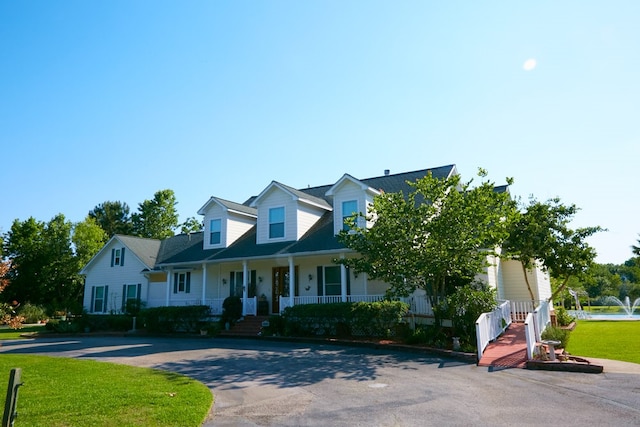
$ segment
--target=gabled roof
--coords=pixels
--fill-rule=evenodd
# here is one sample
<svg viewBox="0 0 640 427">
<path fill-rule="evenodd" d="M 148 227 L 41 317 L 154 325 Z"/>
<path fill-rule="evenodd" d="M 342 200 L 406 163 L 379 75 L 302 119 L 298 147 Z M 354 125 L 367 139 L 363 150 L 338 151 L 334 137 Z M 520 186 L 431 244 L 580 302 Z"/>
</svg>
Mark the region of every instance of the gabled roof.
<svg viewBox="0 0 640 427">
<path fill-rule="evenodd" d="M 257 210 L 254 208 L 244 204 L 241 204 L 230 201 L 216 197 L 212 197 L 196 212 L 201 215 L 205 215 L 207 211 L 212 204 L 216 204 L 223 208 L 223 210 L 230 212 L 255 218 L 257 217 Z"/>
<path fill-rule="evenodd" d="M 346 182 L 350 182 L 360 187 L 362 191 L 368 192 L 374 195 L 380 194 L 380 191 L 373 188 L 365 184 L 361 181 L 348 174 L 344 174 L 325 194 L 327 196 L 334 196 L 336 190 Z"/>
<path fill-rule="evenodd" d="M 333 217 L 328 192 L 339 183 L 297 190 L 283 184 L 273 181 L 260 195 L 250 198 L 245 204 L 241 205 L 218 198 L 212 198 L 206 203 L 219 203 L 228 208 L 240 209 L 240 205 L 246 208 L 248 204 L 255 206 L 268 191 L 275 187 L 287 193 L 296 200 L 322 207 L 328 211 L 298 240 L 272 243 L 257 244 L 255 225 L 227 248 L 203 250 L 204 232 L 177 235 L 162 241 L 157 254 L 156 268 L 167 266 L 182 266 L 242 259 L 275 257 L 318 252 L 347 250 L 338 240 L 334 233 Z M 343 175 L 344 179 L 362 183 L 362 187 L 387 192 L 402 192 L 406 195 L 412 190 L 408 182 L 413 182 L 431 173 L 435 178 L 444 179 L 457 174 L 455 164 L 441 167 L 358 180 L 347 174 Z M 505 191 L 501 186 L 496 188 L 500 190 Z"/>
<path fill-rule="evenodd" d="M 292 188 L 276 181 L 272 181 L 251 203 L 251 207 L 257 206 L 262 198 L 264 198 L 267 193 L 274 188 L 277 188 L 291 196 L 294 200 L 330 211 L 332 210 L 332 205 L 323 198 L 314 196 L 306 192 Z"/>
<path fill-rule="evenodd" d="M 143 238 L 132 236 L 115 234 L 92 259 L 84 266 L 80 272 L 80 274 L 85 274 L 85 272 L 99 255 L 107 249 L 113 241 L 117 241 L 130 251 L 134 255 L 138 258 L 141 263 L 147 268 L 151 269 L 156 265 L 158 254 L 161 244 L 161 240 Z"/>
</svg>

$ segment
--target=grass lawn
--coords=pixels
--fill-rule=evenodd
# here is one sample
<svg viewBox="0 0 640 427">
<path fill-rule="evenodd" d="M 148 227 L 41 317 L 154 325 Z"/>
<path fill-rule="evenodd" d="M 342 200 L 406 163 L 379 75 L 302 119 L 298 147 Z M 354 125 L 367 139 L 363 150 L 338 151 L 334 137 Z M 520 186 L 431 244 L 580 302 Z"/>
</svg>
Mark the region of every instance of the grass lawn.
<svg viewBox="0 0 640 427">
<path fill-rule="evenodd" d="M 5 393 L 11 368 L 22 368 L 22 381 L 25 385 L 19 388 L 16 426 L 50 427 L 83 426 L 200 426 L 206 417 L 211 406 L 213 397 L 210 391 L 204 384 L 184 376 L 167 372 L 94 361 L 40 356 L 2 354 L 0 358 L 0 383 Z"/>
<path fill-rule="evenodd" d="M 572 355 L 589 357 L 610 359 L 631 362 L 640 364 L 640 321 L 591 321 L 579 320 L 575 329 L 570 335 L 567 350 Z"/>
<path fill-rule="evenodd" d="M 26 326 L 20 329 L 14 330 L 5 325 L 0 326 L 0 340 L 17 339 L 21 339 L 24 337 L 20 337 L 20 334 L 31 332 L 46 333 L 45 325 L 34 325 Z"/>
</svg>

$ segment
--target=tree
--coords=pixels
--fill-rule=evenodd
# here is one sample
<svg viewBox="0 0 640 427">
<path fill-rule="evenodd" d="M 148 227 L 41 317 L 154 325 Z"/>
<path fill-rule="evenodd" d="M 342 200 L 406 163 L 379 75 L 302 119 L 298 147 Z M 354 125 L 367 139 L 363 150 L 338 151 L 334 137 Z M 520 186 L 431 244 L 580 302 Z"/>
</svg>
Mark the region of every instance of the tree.
<svg viewBox="0 0 640 427">
<path fill-rule="evenodd" d="M 76 255 L 78 265 L 82 266 L 86 265 L 93 256 L 100 250 L 107 240 L 107 233 L 100 227 L 95 219 L 90 216 L 87 216 L 84 221 L 76 224 L 73 229 L 72 241 L 75 248 L 75 257 Z"/>
<path fill-rule="evenodd" d="M 203 230 L 203 223 L 199 220 L 194 217 L 190 217 L 181 224 L 181 233 L 186 234 L 192 233 L 199 232 Z"/>
<path fill-rule="evenodd" d="M 5 238 L 3 251 L 12 263 L 8 275 L 9 283 L 2 295 L 8 301 L 28 302 L 57 309 L 76 308 L 80 302 L 82 291 L 82 283 L 78 274 L 79 266 L 71 248 L 71 234 L 72 224 L 66 220 L 60 213 L 47 223 L 37 221 L 32 217 L 22 222 L 15 220 Z"/>
<path fill-rule="evenodd" d="M 638 239 L 638 246 L 633 245 L 631 246 L 632 250 L 632 253 L 637 256 L 640 257 L 640 239 Z"/>
<path fill-rule="evenodd" d="M 416 289 L 424 289 L 434 305 L 456 286 L 470 283 L 487 264 L 487 259 L 508 235 L 508 227 L 516 207 L 506 191 L 496 191 L 493 183 L 485 181 L 476 187 L 472 187 L 472 180 L 463 183 L 458 175 L 441 180 L 429 175 L 410 184 L 413 190 L 407 195 L 400 193 L 386 193 L 376 196 L 366 218 L 371 221 L 375 219 L 374 227 L 358 227 L 354 216 L 350 221 L 351 230 L 341 232 L 338 238 L 343 244 L 357 252 L 359 256 L 338 261 L 353 268 L 358 272 L 366 272 L 370 278 L 383 280 L 390 284 L 389 294 L 406 295 Z M 480 169 L 479 176 L 484 178 L 487 173 Z"/>
<path fill-rule="evenodd" d="M 174 231 L 178 225 L 178 215 L 175 207 L 177 203 L 173 190 L 167 189 L 155 192 L 153 200 L 146 200 L 139 204 L 138 211 L 132 215 L 133 229 L 134 234 L 141 237 L 159 239 L 164 239 L 174 235 Z"/>
<path fill-rule="evenodd" d="M 97 223 L 106 233 L 109 239 L 116 234 L 121 234 L 128 235 L 132 234 L 133 228 L 131 219 L 129 206 L 125 203 L 117 201 L 106 201 L 93 208 L 88 214 L 89 217 L 95 219 Z"/>
<path fill-rule="evenodd" d="M 596 251 L 586 243 L 586 239 L 595 233 L 603 230 L 600 226 L 578 228 L 574 230 L 569 228 L 569 224 L 579 209 L 574 205 L 563 205 L 558 197 L 543 203 L 532 199 L 524 212 L 512 224 L 509 237 L 503 246 L 503 256 L 521 261 L 524 275 L 532 301 L 534 296 L 528 281 L 526 270 L 533 268 L 538 261 L 556 279 L 561 283 L 552 294 L 550 301 L 563 290 L 571 277 L 583 275 L 591 265 L 596 255 Z"/>
</svg>

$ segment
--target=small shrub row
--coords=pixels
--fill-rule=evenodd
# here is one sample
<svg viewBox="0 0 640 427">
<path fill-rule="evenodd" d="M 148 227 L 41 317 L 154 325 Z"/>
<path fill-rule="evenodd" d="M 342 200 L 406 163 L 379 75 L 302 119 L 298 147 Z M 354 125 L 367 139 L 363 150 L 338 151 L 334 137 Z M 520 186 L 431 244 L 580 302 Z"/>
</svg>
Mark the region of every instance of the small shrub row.
<svg viewBox="0 0 640 427">
<path fill-rule="evenodd" d="M 178 332 L 193 333 L 198 332 L 201 325 L 209 319 L 210 315 L 210 307 L 206 305 L 200 305 L 196 306 L 155 307 L 141 310 L 140 317 L 143 321 L 147 331 L 154 333 L 171 333 Z"/>
<path fill-rule="evenodd" d="M 334 336 L 347 337 L 352 336 L 385 337 L 394 335 L 403 318 L 407 313 L 409 308 L 407 304 L 399 301 L 383 301 L 379 302 L 338 303 L 326 304 L 310 304 L 293 306 L 285 309 L 281 320 L 271 317 L 268 332 L 277 334 L 297 336 Z"/>
</svg>

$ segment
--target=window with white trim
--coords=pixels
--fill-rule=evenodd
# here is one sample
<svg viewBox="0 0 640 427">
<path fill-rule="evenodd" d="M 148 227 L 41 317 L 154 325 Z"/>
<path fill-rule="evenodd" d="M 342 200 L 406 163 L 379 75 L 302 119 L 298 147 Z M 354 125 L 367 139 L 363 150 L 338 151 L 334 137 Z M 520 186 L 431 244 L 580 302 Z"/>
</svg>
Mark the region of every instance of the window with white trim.
<svg viewBox="0 0 640 427">
<path fill-rule="evenodd" d="M 190 280 L 191 272 L 182 272 L 180 273 L 174 273 L 174 282 L 173 293 L 190 293 Z"/>
<path fill-rule="evenodd" d="M 325 266 L 324 269 L 323 280 L 324 278 L 324 295 L 330 296 L 333 295 L 341 295 L 341 266 Z"/>
<path fill-rule="evenodd" d="M 348 231 L 353 228 L 349 224 L 349 220 L 353 215 L 358 213 L 358 205 L 357 200 L 351 200 L 347 201 L 342 201 L 342 218 L 343 230 Z"/>
<path fill-rule="evenodd" d="M 269 209 L 269 239 L 284 238 L 285 234 L 285 207 L 278 207 Z"/>
<path fill-rule="evenodd" d="M 210 242 L 208 242 L 212 245 L 217 245 L 221 243 L 221 219 L 214 219 L 210 221 Z"/>
<path fill-rule="evenodd" d="M 108 286 L 94 286 L 92 290 L 91 312 L 98 313 L 102 313 L 107 311 L 107 304 Z"/>
<path fill-rule="evenodd" d="M 111 267 L 116 266 L 123 266 L 124 264 L 125 252 L 125 248 L 123 247 L 121 248 L 116 248 L 112 249 L 111 258 Z"/>
</svg>

